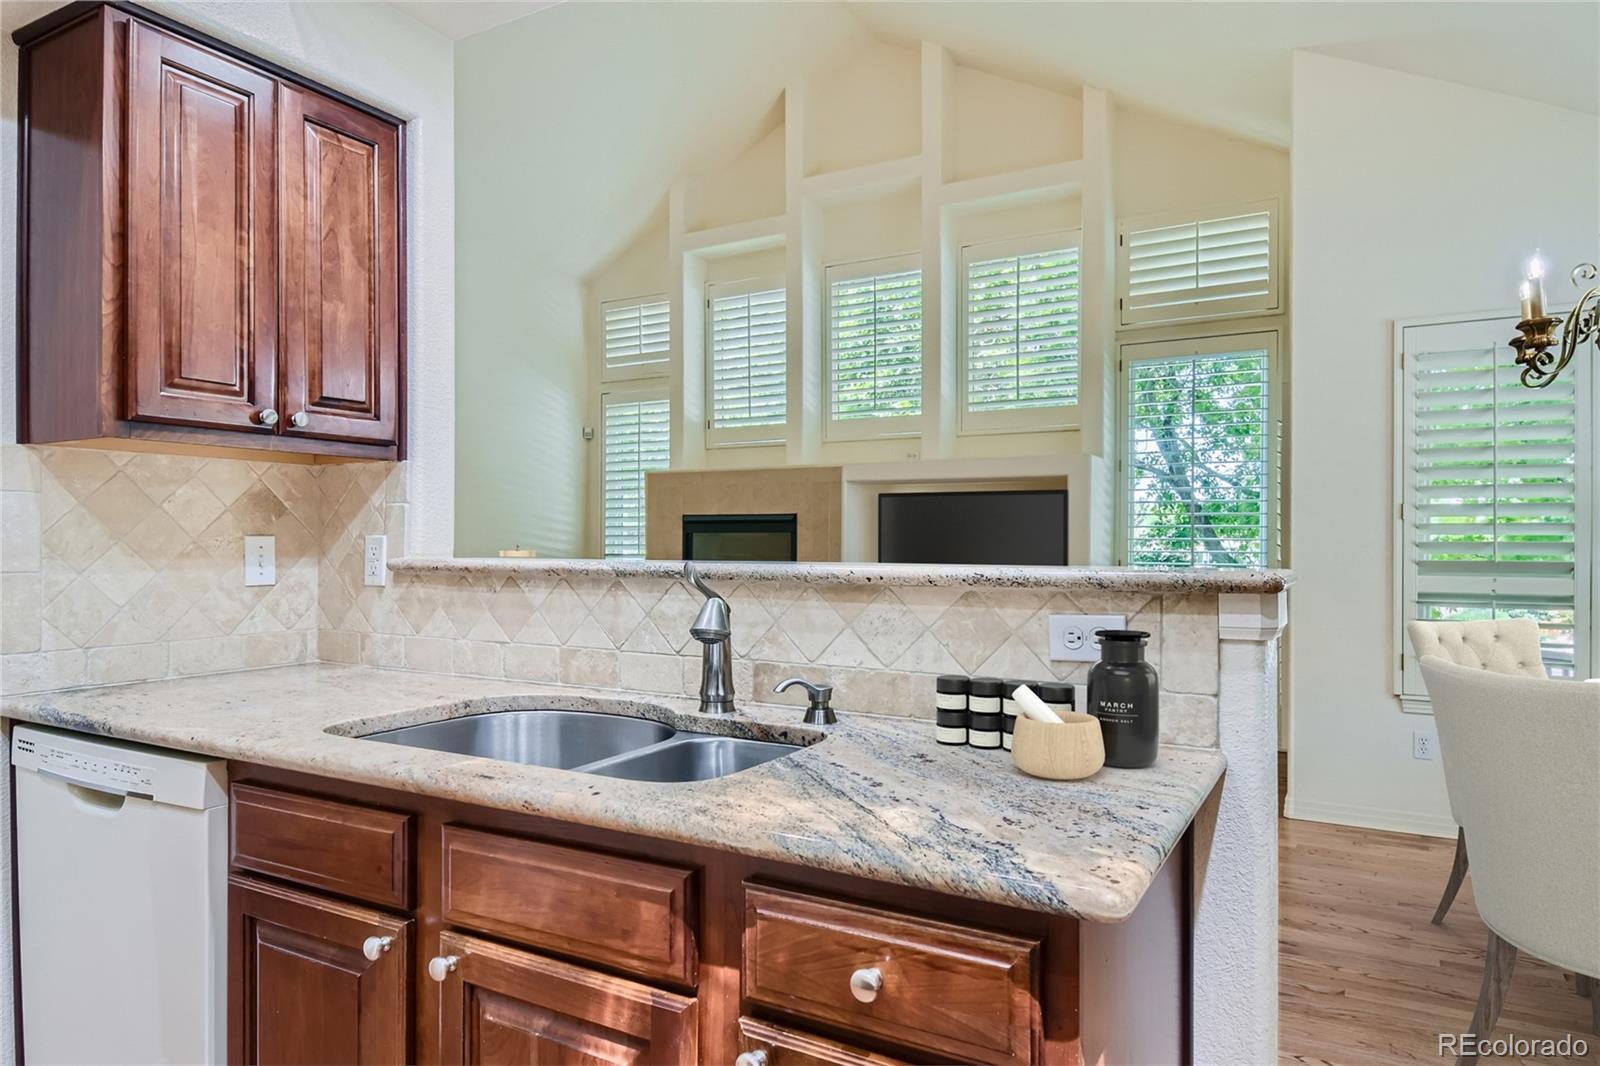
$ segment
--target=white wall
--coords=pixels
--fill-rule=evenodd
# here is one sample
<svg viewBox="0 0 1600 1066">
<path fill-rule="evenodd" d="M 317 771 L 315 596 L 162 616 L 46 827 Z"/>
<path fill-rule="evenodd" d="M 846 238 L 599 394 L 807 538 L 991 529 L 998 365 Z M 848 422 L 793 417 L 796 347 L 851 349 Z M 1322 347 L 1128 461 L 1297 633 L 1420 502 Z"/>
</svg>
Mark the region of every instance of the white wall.
<svg viewBox="0 0 1600 1066">
<path fill-rule="evenodd" d="M 1288 811 L 1290 816 L 1452 836 L 1440 764 L 1411 759 L 1411 732 L 1432 727 L 1431 719 L 1402 713 L 1391 691 L 1396 644 L 1392 557 L 1392 320 L 1498 309 L 1512 315 L 1521 265 L 1534 248 L 1542 248 L 1558 279 L 1577 261 L 1596 259 L 1600 173 L 1595 117 L 1550 106 L 1316 54 L 1296 53 L 1293 62 L 1292 214 L 1296 225 L 1291 268 L 1295 373 L 1291 386 L 1294 505 L 1293 676 Z M 1551 301 L 1572 297 L 1563 280 L 1551 283 Z"/>
</svg>

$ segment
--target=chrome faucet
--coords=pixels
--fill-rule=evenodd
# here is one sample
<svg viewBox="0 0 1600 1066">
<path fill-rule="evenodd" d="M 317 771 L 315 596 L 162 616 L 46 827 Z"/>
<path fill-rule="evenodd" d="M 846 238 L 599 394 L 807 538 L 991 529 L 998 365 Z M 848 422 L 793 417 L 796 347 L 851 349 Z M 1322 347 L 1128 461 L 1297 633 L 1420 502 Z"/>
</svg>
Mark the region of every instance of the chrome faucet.
<svg viewBox="0 0 1600 1066">
<path fill-rule="evenodd" d="M 691 561 L 685 565 L 685 579 L 706 598 L 690 629 L 691 636 L 702 644 L 702 674 L 699 711 L 709 714 L 727 714 L 735 712 L 731 643 L 731 609 L 726 600 L 706 585 Z"/>
</svg>

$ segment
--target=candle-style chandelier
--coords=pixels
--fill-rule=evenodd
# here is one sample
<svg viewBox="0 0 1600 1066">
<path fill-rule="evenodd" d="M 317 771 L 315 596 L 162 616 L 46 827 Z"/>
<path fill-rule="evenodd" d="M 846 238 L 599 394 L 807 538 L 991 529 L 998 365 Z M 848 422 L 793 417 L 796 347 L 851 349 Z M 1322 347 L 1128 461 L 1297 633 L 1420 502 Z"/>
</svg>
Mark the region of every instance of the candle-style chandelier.
<svg viewBox="0 0 1600 1066">
<path fill-rule="evenodd" d="M 1549 385 L 1569 363 L 1580 345 L 1592 340 L 1600 352 L 1600 285 L 1591 285 L 1567 315 L 1564 322 L 1545 314 L 1543 284 L 1545 268 L 1542 258 L 1537 255 L 1528 263 L 1527 274 L 1520 287 L 1521 319 L 1518 324 L 1519 335 L 1508 342 L 1517 351 L 1516 364 L 1522 368 L 1521 380 L 1524 387 L 1537 388 Z M 1598 270 L 1593 263 L 1581 263 L 1570 272 L 1572 284 L 1580 288 L 1596 279 Z M 1551 349 L 1559 344 L 1559 353 Z"/>
</svg>

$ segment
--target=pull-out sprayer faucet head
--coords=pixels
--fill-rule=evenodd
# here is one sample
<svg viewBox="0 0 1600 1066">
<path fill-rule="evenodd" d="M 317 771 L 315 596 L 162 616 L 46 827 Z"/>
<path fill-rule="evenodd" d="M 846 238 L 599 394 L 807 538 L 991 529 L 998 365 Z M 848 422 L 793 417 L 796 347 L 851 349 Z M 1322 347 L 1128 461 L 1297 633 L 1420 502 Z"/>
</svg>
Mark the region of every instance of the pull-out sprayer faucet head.
<svg viewBox="0 0 1600 1066">
<path fill-rule="evenodd" d="M 726 600 L 707 586 L 692 561 L 685 566 L 685 577 L 706 599 L 690 629 L 691 637 L 703 643 L 713 643 L 727 640 L 731 635 L 731 609 Z"/>
</svg>

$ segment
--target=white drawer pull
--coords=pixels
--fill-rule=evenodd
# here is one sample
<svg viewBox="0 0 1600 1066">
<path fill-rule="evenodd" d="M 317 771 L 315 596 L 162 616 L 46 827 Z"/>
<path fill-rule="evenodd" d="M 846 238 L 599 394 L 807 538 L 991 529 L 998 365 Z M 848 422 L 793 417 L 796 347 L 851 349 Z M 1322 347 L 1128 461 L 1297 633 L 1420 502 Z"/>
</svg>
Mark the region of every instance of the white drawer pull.
<svg viewBox="0 0 1600 1066">
<path fill-rule="evenodd" d="M 853 972 L 850 978 L 850 990 L 855 999 L 863 1003 L 871 1003 L 876 999 L 883 985 L 883 975 L 877 967 L 859 969 Z"/>
<path fill-rule="evenodd" d="M 768 1060 L 767 1053 L 763 1050 L 753 1050 L 739 1054 L 735 1060 L 735 1066 L 767 1066 Z"/>
<path fill-rule="evenodd" d="M 365 958 L 371 961 L 376 961 L 391 948 L 394 940 L 393 936 L 370 936 L 363 942 L 362 951 Z"/>
<path fill-rule="evenodd" d="M 427 969 L 429 977 L 436 982 L 440 983 L 444 982 L 449 974 L 457 969 L 460 959 L 455 955 L 437 956 L 429 961 Z"/>
</svg>

